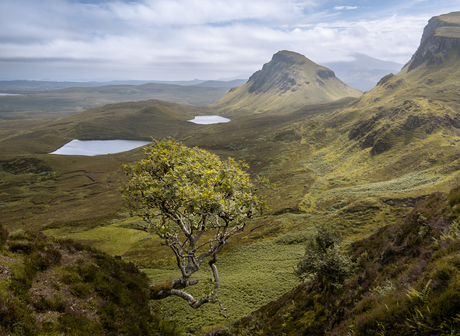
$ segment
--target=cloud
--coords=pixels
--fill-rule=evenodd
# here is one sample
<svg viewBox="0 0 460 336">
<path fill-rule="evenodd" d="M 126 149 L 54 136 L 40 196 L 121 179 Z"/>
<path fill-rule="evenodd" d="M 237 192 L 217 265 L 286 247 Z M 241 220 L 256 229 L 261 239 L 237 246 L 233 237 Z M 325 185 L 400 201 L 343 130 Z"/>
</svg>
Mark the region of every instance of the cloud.
<svg viewBox="0 0 460 336">
<path fill-rule="evenodd" d="M 301 53 L 319 64 L 329 62 L 350 59 L 350 55 L 357 52 L 381 59 L 403 63 L 407 62 L 417 47 L 424 27 L 431 14 L 399 14 L 389 15 L 378 12 L 366 12 L 364 7 L 350 6 L 329 6 L 318 0 L 147 0 L 128 1 L 114 0 L 101 1 L 53 0 L 1 0 L 0 5 L 0 75 L 23 73 L 37 73 L 66 75 L 127 77 L 134 79 L 182 79 L 231 77 L 242 74 L 249 75 L 270 60 L 272 53 L 285 49 Z M 413 3 L 419 8 L 423 3 Z"/>
<path fill-rule="evenodd" d="M 335 5 L 334 10 L 351 10 L 356 9 L 359 7 L 357 6 L 336 6 Z"/>
</svg>

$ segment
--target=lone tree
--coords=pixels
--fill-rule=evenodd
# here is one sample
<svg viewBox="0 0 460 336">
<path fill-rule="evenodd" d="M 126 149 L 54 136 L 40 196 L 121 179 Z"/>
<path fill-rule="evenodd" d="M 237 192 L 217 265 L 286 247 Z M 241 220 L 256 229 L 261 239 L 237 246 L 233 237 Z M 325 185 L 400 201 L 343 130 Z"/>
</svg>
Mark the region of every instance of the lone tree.
<svg viewBox="0 0 460 336">
<path fill-rule="evenodd" d="M 317 287 L 326 289 L 330 287 L 340 287 L 348 276 L 352 275 L 355 269 L 356 265 L 341 247 L 342 238 L 340 232 L 330 225 L 323 224 L 317 226 L 317 233 L 309 238 L 306 242 L 305 249 L 305 255 L 299 262 L 295 271 L 296 275 L 303 281 L 310 276 L 314 276 L 314 280 Z"/>
<path fill-rule="evenodd" d="M 225 310 L 218 298 L 219 277 L 216 265 L 218 254 L 232 236 L 244 229 L 246 220 L 266 208 L 265 203 L 257 193 L 257 189 L 245 170 L 248 166 L 231 158 L 221 161 L 214 155 L 202 149 L 188 147 L 172 139 L 160 140 L 154 139 L 152 144 L 144 147 L 144 158 L 135 164 L 121 166 L 128 178 L 119 189 L 132 211 L 132 215 L 140 216 L 146 223 L 145 230 L 154 233 L 164 240 L 164 244 L 170 247 L 174 254 L 181 273 L 181 277 L 159 284 L 150 286 L 150 299 L 161 299 L 174 295 L 185 299 L 192 308 L 197 308 L 206 303 L 219 303 L 221 316 Z M 183 290 L 187 287 L 197 284 L 199 279 L 191 280 L 192 275 L 199 270 L 205 259 L 211 268 L 214 280 L 212 292 L 198 299 Z"/>
</svg>

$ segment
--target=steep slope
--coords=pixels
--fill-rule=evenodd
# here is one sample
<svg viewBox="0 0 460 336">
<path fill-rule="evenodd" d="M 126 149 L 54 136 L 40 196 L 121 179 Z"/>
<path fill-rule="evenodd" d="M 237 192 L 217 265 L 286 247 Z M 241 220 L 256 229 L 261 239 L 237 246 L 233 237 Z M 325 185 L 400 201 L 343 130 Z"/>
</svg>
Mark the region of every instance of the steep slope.
<svg viewBox="0 0 460 336">
<path fill-rule="evenodd" d="M 166 333 L 162 322 L 151 312 L 148 301 L 148 291 L 149 281 L 146 275 L 138 270 L 135 266 L 69 239 L 54 239 L 38 232 L 25 232 L 10 235 L 0 224 L 0 329 L 4 335 L 164 335 L 179 334 L 178 330 L 171 325 Z"/>
<path fill-rule="evenodd" d="M 428 24 L 425 28 L 422 36 L 421 43 L 418 49 L 406 66 L 408 72 L 425 63 L 428 66 L 432 64 L 441 64 L 448 58 L 448 54 L 451 50 L 456 49 L 458 50 L 460 45 L 460 12 L 452 12 L 452 13 L 441 15 L 430 19 Z"/>
<path fill-rule="evenodd" d="M 400 223 L 384 227 L 368 238 L 355 242 L 349 246 L 348 250 L 353 259 L 359 263 L 355 274 L 340 288 L 321 288 L 312 281 L 305 282 L 276 300 L 264 306 L 249 316 L 232 325 L 217 331 L 213 335 L 338 335 L 399 335 L 458 335 L 460 331 L 460 322 L 458 311 L 460 300 L 460 241 L 459 210 L 460 191 L 458 186 L 448 196 L 438 193 L 432 195 L 426 200 L 419 202 L 411 213 Z"/>
<path fill-rule="evenodd" d="M 262 69 L 254 73 L 249 79 L 247 83 L 230 91 L 225 97 L 208 107 L 217 109 L 221 115 L 229 116 L 258 113 L 273 111 L 281 111 L 294 110 L 308 104 L 314 104 L 333 101 L 346 97 L 360 97 L 361 92 L 348 86 L 337 78 L 333 71 L 325 67 L 319 66 L 302 55 L 288 51 L 280 51 L 273 56 L 272 60 L 264 65 Z"/>
<path fill-rule="evenodd" d="M 458 89 L 460 78 L 460 11 L 432 18 L 424 31 L 420 46 L 406 66 L 396 75 L 391 74 L 382 78 L 374 89 L 366 93 L 347 110 L 337 116 L 334 122 L 345 124 L 349 132 L 349 138 L 357 140 L 362 148 L 370 148 L 370 153 L 374 155 L 382 153 L 391 149 L 400 150 L 405 146 L 413 146 L 424 142 L 424 147 L 432 148 L 436 146 L 446 147 L 453 146 L 459 141 L 460 131 L 460 95 Z M 350 120 L 349 114 L 357 116 L 352 123 L 346 123 L 345 119 Z M 436 161 L 435 156 L 429 160 Z"/>
</svg>

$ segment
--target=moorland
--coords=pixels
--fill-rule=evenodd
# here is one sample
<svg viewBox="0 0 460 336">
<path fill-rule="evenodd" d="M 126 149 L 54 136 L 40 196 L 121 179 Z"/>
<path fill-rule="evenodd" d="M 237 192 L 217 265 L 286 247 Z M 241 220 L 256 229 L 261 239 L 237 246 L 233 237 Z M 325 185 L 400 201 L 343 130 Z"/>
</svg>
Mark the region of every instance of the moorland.
<svg viewBox="0 0 460 336">
<path fill-rule="evenodd" d="M 67 264 L 69 251 L 102 251 L 116 258 L 105 256 L 95 258 L 120 269 L 129 261 L 155 284 L 177 276 L 174 259 L 160 239 L 139 229 L 139 218 L 131 217 L 118 191 L 122 165 L 142 159 L 142 150 L 93 157 L 48 155 L 72 139 L 125 139 L 146 140 L 171 136 L 189 146 L 204 148 L 222 158 L 232 157 L 248 162 L 250 174 L 266 176 L 277 187 L 262 192 L 271 209 L 262 216 L 249 221 L 244 232 L 235 237 L 222 252 L 218 263 L 222 284 L 219 296 L 228 310 L 229 320 L 219 316 L 217 307 L 210 305 L 194 311 L 179 299 L 170 298 L 150 303 L 158 316 L 193 334 L 202 334 L 215 330 L 223 335 L 323 335 L 371 335 L 414 334 L 431 335 L 459 331 L 459 315 L 458 238 L 455 227 L 458 222 L 460 146 L 459 84 L 460 78 L 460 16 L 458 12 L 432 18 L 425 30 L 419 49 L 399 73 L 385 75 L 371 91 L 361 93 L 336 78 L 333 72 L 294 52 L 280 51 L 244 84 L 232 90 L 222 97 L 178 94 L 185 100 L 169 101 L 133 86 L 133 101 L 116 102 L 106 100 L 129 89 L 111 87 L 106 96 L 94 88 L 75 88 L 43 93 L 40 112 L 34 113 L 33 95 L 25 94 L 14 108 L 1 112 L 0 133 L 0 196 L 1 225 L 11 233 L 4 234 L 0 293 L 5 297 L 15 290 L 36 306 L 30 312 L 25 304 L 21 312 L 58 334 L 65 300 L 52 300 L 64 290 L 92 305 L 92 315 L 96 314 L 98 298 L 89 295 L 100 279 L 90 273 L 91 263 Z M 304 253 L 304 243 L 322 222 L 338 228 L 344 239 L 344 247 L 360 267 L 341 290 L 320 290 L 310 282 L 300 283 L 293 270 Z M 46 253 L 56 256 L 53 262 L 21 277 L 18 263 L 27 255 L 36 255 L 36 263 Z M 230 117 L 229 124 L 198 125 L 187 122 L 195 115 L 215 115 Z M 44 241 L 38 252 L 28 246 L 42 237 L 37 232 L 52 238 L 58 255 Z M 30 291 L 35 288 L 48 288 L 44 281 L 51 281 L 55 286 L 47 295 L 33 296 Z M 95 103 L 88 110 L 75 93 L 85 91 Z M 60 265 L 53 278 L 43 276 L 53 265 Z M 13 284 L 30 282 L 39 283 L 28 287 Z M 52 310 L 54 318 L 40 316 Z M 211 278 L 204 270 L 198 277 Z M 196 295 L 205 289 L 195 287 Z M 18 97 L 0 97 L 0 101 Z M 121 300 L 107 294 L 116 303 Z M 11 317 L 11 326 L 19 315 Z M 96 325 L 84 332 L 94 332 Z M 57 109 L 46 111 L 49 105 Z"/>
</svg>

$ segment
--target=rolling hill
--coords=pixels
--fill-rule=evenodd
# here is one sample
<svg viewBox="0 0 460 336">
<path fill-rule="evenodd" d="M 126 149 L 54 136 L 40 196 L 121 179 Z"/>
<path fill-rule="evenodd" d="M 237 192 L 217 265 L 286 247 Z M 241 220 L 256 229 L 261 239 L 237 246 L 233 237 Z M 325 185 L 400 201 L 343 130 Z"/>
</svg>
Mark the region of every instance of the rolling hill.
<svg viewBox="0 0 460 336">
<path fill-rule="evenodd" d="M 4 120 L 55 119 L 81 112 L 89 108 L 121 102 L 130 102 L 154 99 L 195 106 L 202 106 L 210 104 L 222 98 L 236 82 L 219 82 L 204 84 L 199 86 L 193 85 L 186 86 L 160 83 L 147 83 L 139 85 L 114 85 L 74 87 L 66 87 L 58 89 L 42 89 L 48 87 L 63 85 L 67 83 L 29 82 L 24 83 L 13 81 L 9 82 L 0 82 L 0 87 L 13 88 L 1 91 L 17 94 L 13 96 L 0 96 L 0 123 Z M 17 87 L 21 89 L 13 89 Z"/>
</svg>

